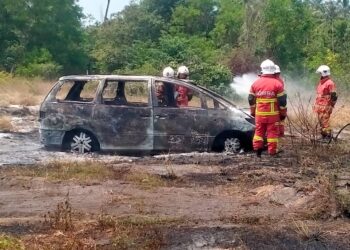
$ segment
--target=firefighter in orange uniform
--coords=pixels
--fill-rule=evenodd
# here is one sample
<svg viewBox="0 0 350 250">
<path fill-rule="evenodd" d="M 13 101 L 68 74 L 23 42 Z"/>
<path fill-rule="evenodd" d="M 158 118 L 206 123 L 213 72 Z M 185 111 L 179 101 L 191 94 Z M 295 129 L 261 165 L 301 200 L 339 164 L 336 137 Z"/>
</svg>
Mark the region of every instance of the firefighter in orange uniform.
<svg viewBox="0 0 350 250">
<path fill-rule="evenodd" d="M 282 85 L 284 88 L 284 82 L 280 75 L 281 74 L 280 67 L 277 65 L 275 65 L 275 76 L 276 78 Z M 285 121 L 283 120 L 284 121 L 280 121 L 279 128 L 280 137 L 283 137 L 285 132 Z"/>
<path fill-rule="evenodd" d="M 251 110 L 251 115 L 255 117 L 256 127 L 253 143 L 254 150 L 257 152 L 257 156 L 260 157 L 262 153 L 264 144 L 264 136 L 267 135 L 268 151 L 269 155 L 273 156 L 277 153 L 277 149 L 279 138 L 279 122 L 287 117 L 287 97 L 284 91 L 284 86 L 275 78 L 275 64 L 270 60 L 266 60 L 262 62 L 261 67 L 262 74 L 260 78 L 255 81 L 251 87 L 250 93 L 248 99 Z"/>
<path fill-rule="evenodd" d="M 187 107 L 190 100 L 189 96 L 190 92 L 189 89 L 183 86 L 177 86 L 176 90 L 177 92 L 176 100 L 179 107 Z M 185 66 L 180 66 L 177 71 L 177 78 L 181 80 L 188 80 L 189 78 L 189 69 Z"/>
<path fill-rule="evenodd" d="M 331 72 L 329 67 L 325 65 L 321 65 L 317 70 L 316 73 L 320 73 L 321 77 L 320 81 L 317 87 L 317 94 L 315 103 L 314 108 L 314 112 L 317 114 L 319 123 L 321 128 L 321 134 L 323 138 L 330 138 L 332 132 L 330 126 L 330 117 L 334 107 L 337 101 L 337 96 L 335 83 L 330 79 Z"/>
</svg>

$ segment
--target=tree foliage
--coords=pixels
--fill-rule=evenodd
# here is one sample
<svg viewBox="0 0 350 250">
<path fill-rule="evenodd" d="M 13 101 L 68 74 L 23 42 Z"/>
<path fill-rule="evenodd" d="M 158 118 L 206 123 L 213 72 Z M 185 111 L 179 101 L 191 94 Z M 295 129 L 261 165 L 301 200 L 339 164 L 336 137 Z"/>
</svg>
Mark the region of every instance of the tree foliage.
<svg viewBox="0 0 350 250">
<path fill-rule="evenodd" d="M 109 20 L 89 26 L 82 25 L 84 17 L 76 0 L 1 0 L 0 5 L 0 70 L 28 76 L 40 75 L 46 77 L 53 77 L 58 74 L 82 73 L 88 70 L 92 73 L 147 74 L 159 74 L 165 66 L 169 65 L 175 68 L 181 65 L 186 65 L 190 68 L 191 78 L 204 85 L 224 93 L 234 74 L 240 74 L 258 69 L 259 62 L 267 57 L 275 60 L 283 70 L 299 75 L 313 73 L 319 64 L 330 64 L 335 77 L 340 77 L 345 84 L 349 80 L 347 72 L 350 65 L 348 59 L 350 55 L 350 10 L 349 1 L 330 0 L 138 0 L 133 1 L 120 12 L 113 14 Z"/>
</svg>

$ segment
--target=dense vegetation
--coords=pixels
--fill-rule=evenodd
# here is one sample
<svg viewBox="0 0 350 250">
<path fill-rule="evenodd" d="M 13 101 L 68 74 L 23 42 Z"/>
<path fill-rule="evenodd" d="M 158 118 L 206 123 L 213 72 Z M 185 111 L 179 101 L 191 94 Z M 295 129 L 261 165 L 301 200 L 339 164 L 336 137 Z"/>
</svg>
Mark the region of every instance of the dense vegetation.
<svg viewBox="0 0 350 250">
<path fill-rule="evenodd" d="M 230 82 L 232 74 L 240 74 L 250 71 L 256 71 L 261 60 L 270 58 L 280 65 L 283 71 L 293 75 L 304 76 L 314 72 L 318 65 L 327 64 L 331 67 L 336 78 L 345 85 L 350 78 L 350 63 L 348 59 L 350 55 L 350 12 L 349 1 L 295 0 L 145 0 L 133 1 L 120 12 L 114 15 L 107 21 L 87 26 L 83 25 L 84 17 L 75 0 L 0 0 L 0 70 L 23 76 L 39 76 L 51 78 L 61 74 L 95 73 L 160 74 L 162 68 L 168 65 L 175 67 L 181 64 L 188 65 L 191 71 L 191 77 L 202 84 L 223 92 L 226 84 Z"/>
</svg>

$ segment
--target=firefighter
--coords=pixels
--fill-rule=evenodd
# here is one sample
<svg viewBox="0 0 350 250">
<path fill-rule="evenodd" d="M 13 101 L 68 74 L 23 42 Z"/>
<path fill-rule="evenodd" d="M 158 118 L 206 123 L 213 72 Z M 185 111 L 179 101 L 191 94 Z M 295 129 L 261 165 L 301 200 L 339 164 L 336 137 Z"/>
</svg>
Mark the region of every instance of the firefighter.
<svg viewBox="0 0 350 250">
<path fill-rule="evenodd" d="M 277 65 L 275 65 L 275 75 L 276 79 L 283 85 L 284 88 L 284 82 L 280 75 L 281 74 L 280 67 Z M 283 137 L 284 136 L 285 128 L 285 121 L 283 120 L 284 121 L 280 121 L 279 127 L 279 131 L 280 137 Z"/>
<path fill-rule="evenodd" d="M 166 99 L 165 88 L 164 83 L 160 82 L 157 82 L 156 85 L 156 94 L 158 101 L 158 105 L 161 106 L 167 106 L 168 104 L 167 100 Z M 164 78 L 165 77 L 169 78 L 173 78 L 175 77 L 175 73 L 174 69 L 170 67 L 165 67 L 162 73 Z"/>
<path fill-rule="evenodd" d="M 278 81 L 282 83 L 283 87 L 284 86 L 284 82 L 280 75 L 281 74 L 280 67 L 277 65 L 275 65 L 276 70 L 275 71 L 275 76 Z"/>
<path fill-rule="evenodd" d="M 189 89 L 183 86 L 177 86 L 176 91 L 176 97 L 177 105 L 180 107 L 187 107 L 189 102 L 191 98 L 192 97 L 190 92 Z M 185 66 L 180 66 L 177 71 L 177 78 L 181 80 L 189 80 L 189 69 Z"/>
<path fill-rule="evenodd" d="M 176 77 L 175 76 L 175 72 L 173 68 L 171 67 L 166 67 L 165 69 L 164 67 L 163 73 L 163 77 L 172 78 Z"/>
<path fill-rule="evenodd" d="M 177 78 L 183 80 L 188 80 L 189 78 L 189 71 L 188 67 L 184 66 L 180 66 L 177 71 Z"/>
<path fill-rule="evenodd" d="M 261 67 L 262 74 L 260 78 L 255 81 L 251 87 L 248 99 L 251 111 L 251 115 L 255 117 L 256 127 L 255 134 L 253 140 L 253 145 L 258 157 L 261 157 L 264 145 L 264 136 L 267 135 L 268 151 L 269 155 L 273 156 L 276 155 L 279 138 L 279 122 L 285 119 L 287 114 L 287 97 L 284 91 L 284 86 L 274 77 L 276 66 L 271 60 L 266 60 L 262 62 Z"/>
<path fill-rule="evenodd" d="M 317 69 L 316 73 L 319 73 L 321 77 L 318 85 L 316 91 L 317 95 L 314 107 L 314 111 L 317 115 L 319 123 L 321 130 L 321 134 L 323 138 L 330 138 L 332 132 L 330 126 L 330 117 L 334 107 L 337 101 L 337 96 L 335 83 L 329 78 L 331 74 L 330 69 L 327 65 L 322 65 Z"/>
</svg>

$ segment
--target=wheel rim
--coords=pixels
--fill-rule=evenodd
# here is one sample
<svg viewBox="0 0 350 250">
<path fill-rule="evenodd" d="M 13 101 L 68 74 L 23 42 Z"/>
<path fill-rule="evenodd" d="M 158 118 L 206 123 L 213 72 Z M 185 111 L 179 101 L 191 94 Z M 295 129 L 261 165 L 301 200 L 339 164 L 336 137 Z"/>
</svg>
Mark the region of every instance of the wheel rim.
<svg viewBox="0 0 350 250">
<path fill-rule="evenodd" d="M 83 132 L 80 132 L 80 134 L 74 135 L 71 145 L 71 151 L 74 152 L 82 154 L 86 153 L 91 152 L 92 148 L 92 141 L 91 137 L 87 134 Z"/>
<path fill-rule="evenodd" d="M 232 153 L 236 153 L 240 152 L 241 148 L 241 143 L 239 139 L 237 138 L 229 138 L 225 140 L 225 152 Z"/>
</svg>

